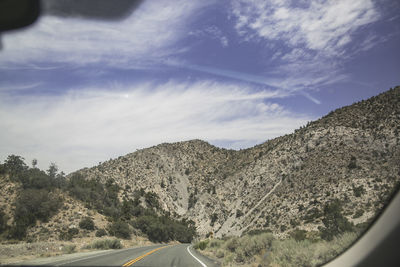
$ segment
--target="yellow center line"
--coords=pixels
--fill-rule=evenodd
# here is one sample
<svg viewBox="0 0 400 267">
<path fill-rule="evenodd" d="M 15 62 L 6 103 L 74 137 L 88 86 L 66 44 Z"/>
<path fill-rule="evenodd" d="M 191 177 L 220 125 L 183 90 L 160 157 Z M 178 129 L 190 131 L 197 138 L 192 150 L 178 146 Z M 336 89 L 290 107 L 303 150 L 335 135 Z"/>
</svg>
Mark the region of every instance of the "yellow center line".
<svg viewBox="0 0 400 267">
<path fill-rule="evenodd" d="M 166 246 L 160 247 L 146 253 L 128 262 L 121 266 L 125 267 L 130 266 L 139 261 L 145 257 L 161 249 L 168 247 L 168 245 Z"/>
</svg>

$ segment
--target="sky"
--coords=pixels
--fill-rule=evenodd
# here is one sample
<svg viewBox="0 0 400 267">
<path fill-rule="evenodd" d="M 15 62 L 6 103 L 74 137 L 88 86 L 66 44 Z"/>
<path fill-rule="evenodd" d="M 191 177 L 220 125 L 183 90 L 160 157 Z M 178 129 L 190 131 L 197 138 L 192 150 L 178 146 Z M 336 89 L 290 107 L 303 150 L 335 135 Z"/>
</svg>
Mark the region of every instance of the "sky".
<svg viewBox="0 0 400 267">
<path fill-rule="evenodd" d="M 97 10 L 85 1 L 47 1 L 43 2 L 43 14 L 34 25 L 23 29 L 5 32 L 0 35 L 0 161 L 4 161 L 10 153 L 23 156 L 28 164 L 35 158 L 39 167 L 45 169 L 53 162 L 66 173 L 161 143 L 201 139 L 219 147 L 234 149 L 247 148 L 293 131 L 308 122 L 320 118 L 333 110 L 376 95 L 400 84 L 400 2 L 393 0 L 336 0 L 332 1 L 240 0 L 208 0 L 204 1 L 164 0 L 140 1 L 120 19 L 85 16 L 83 10 Z M 118 8 L 109 5 L 102 8 L 111 12 Z"/>
</svg>

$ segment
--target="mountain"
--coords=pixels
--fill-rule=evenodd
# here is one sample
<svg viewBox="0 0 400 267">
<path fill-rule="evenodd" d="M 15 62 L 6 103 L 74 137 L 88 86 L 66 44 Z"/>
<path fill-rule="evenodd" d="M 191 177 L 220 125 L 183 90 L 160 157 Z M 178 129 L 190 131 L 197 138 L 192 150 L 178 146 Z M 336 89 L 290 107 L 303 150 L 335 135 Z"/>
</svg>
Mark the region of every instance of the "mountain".
<svg viewBox="0 0 400 267">
<path fill-rule="evenodd" d="M 105 183 L 111 178 L 121 189 L 120 198 L 134 199 L 135 191 L 153 192 L 157 195 L 162 209 L 176 217 L 194 220 L 198 233 L 202 236 L 213 234 L 217 237 L 228 235 L 240 235 L 245 232 L 256 229 L 268 230 L 279 236 L 285 236 L 295 228 L 305 230 L 310 233 L 315 232 L 323 226 L 324 208 L 330 201 L 339 200 L 342 204 L 342 212 L 349 221 L 357 225 L 369 222 L 380 211 L 400 180 L 400 86 L 374 97 L 336 110 L 319 120 L 312 122 L 290 134 L 273 139 L 251 148 L 238 151 L 219 148 L 200 140 L 194 140 L 169 144 L 165 143 L 110 160 L 91 168 L 84 168 L 71 175 L 80 174 L 88 180 L 94 179 Z"/>
</svg>

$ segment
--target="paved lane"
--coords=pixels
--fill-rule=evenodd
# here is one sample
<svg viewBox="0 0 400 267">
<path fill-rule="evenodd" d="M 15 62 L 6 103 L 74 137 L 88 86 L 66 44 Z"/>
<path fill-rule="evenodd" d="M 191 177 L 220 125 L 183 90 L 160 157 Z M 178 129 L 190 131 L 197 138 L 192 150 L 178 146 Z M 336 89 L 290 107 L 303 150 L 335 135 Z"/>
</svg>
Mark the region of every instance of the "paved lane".
<svg viewBox="0 0 400 267">
<path fill-rule="evenodd" d="M 217 263 L 197 253 L 189 244 L 167 245 L 160 245 L 132 248 L 117 250 L 113 250 L 98 252 L 71 254 L 52 258 L 42 259 L 26 262 L 16 265 L 25 266 L 82 266 L 114 266 L 135 267 L 139 266 L 154 267 L 211 267 L 217 266 Z"/>
<path fill-rule="evenodd" d="M 157 251 L 135 263 L 130 266 L 135 267 L 139 266 L 144 267 L 151 267 L 155 266 L 174 267 L 186 266 L 201 267 L 212 267 L 217 265 L 211 260 L 198 254 L 189 244 L 180 244 L 178 245 L 168 246 Z"/>
</svg>

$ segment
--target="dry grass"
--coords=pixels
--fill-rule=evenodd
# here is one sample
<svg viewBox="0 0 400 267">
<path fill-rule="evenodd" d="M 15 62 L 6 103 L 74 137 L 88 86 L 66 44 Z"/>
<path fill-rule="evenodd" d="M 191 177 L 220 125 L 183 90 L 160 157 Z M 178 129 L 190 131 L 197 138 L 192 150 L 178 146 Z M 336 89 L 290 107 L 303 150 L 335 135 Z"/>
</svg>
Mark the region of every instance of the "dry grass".
<svg viewBox="0 0 400 267">
<path fill-rule="evenodd" d="M 208 244 L 202 251 L 199 245 L 196 246 L 200 252 L 221 262 L 222 266 L 260 266 L 265 267 L 269 266 L 273 267 L 282 266 L 318 266 L 334 258 L 351 245 L 357 237 L 357 233 L 346 233 L 336 238 L 329 242 L 322 240 L 312 242 L 309 240 L 297 241 L 291 238 L 282 240 L 276 239 L 270 234 L 266 233 L 260 235 L 250 236 L 246 235 L 242 237 L 232 237 L 224 241 L 215 239 L 209 240 L 208 242 L 200 241 L 204 244 Z"/>
<path fill-rule="evenodd" d="M 9 264 L 34 259 L 41 257 L 45 257 L 58 256 L 58 255 L 89 251 L 98 249 L 96 246 L 92 247 L 91 245 L 104 242 L 107 243 L 110 237 L 96 238 L 75 238 L 69 242 L 65 241 L 43 242 L 8 244 L 0 244 L 0 264 Z M 127 248 L 128 247 L 149 245 L 153 244 L 143 237 L 134 237 L 130 240 L 121 240 L 120 245 Z M 106 245 L 101 249 L 108 249 Z"/>
</svg>

